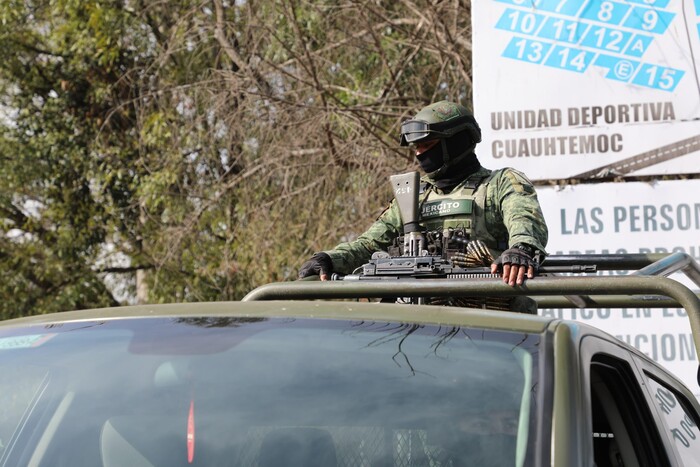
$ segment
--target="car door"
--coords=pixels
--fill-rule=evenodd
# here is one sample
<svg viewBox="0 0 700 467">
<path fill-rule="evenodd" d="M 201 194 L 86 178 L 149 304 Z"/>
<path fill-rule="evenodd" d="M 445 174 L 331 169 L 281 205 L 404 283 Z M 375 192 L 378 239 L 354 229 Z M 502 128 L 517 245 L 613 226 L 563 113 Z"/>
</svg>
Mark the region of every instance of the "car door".
<svg viewBox="0 0 700 467">
<path fill-rule="evenodd" d="M 596 335 L 587 335 L 581 339 L 580 357 L 584 378 L 585 409 L 588 413 L 588 441 L 593 459 L 588 465 L 599 467 L 661 467 L 679 465 L 675 461 L 675 456 L 668 456 L 668 446 L 658 428 L 658 418 L 655 414 L 647 393 L 642 386 L 642 380 L 633 359 L 632 354 L 622 343 Z"/>
<path fill-rule="evenodd" d="M 656 425 L 660 428 L 660 432 L 663 437 L 668 450 L 675 457 L 677 465 L 685 467 L 700 467 L 700 405 L 695 397 L 685 386 L 663 369 L 648 359 L 635 355 L 634 360 L 645 389 L 647 399 L 652 407 Z"/>
</svg>

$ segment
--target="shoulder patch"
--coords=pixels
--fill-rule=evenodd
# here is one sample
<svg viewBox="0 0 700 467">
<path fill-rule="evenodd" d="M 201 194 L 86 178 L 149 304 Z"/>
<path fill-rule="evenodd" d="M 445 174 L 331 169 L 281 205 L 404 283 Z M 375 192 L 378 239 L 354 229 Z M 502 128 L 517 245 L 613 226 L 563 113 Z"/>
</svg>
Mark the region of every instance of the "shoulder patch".
<svg viewBox="0 0 700 467">
<path fill-rule="evenodd" d="M 523 173 L 511 168 L 507 168 L 509 169 L 504 169 L 504 175 L 508 178 L 512 185 L 515 191 L 519 193 L 524 193 L 528 194 L 535 193 L 535 189 L 532 183 Z"/>
</svg>

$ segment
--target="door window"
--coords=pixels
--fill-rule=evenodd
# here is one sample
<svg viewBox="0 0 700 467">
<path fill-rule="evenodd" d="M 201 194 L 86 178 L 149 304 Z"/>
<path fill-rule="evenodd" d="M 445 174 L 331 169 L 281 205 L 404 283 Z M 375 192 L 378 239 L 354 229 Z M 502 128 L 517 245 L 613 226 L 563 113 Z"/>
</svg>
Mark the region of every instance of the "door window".
<svg viewBox="0 0 700 467">
<path fill-rule="evenodd" d="M 672 389 L 652 378 L 647 373 L 647 382 L 659 412 L 665 424 L 665 428 L 673 440 L 680 459 L 684 466 L 700 466 L 700 432 L 698 428 L 697 415 L 692 410 L 690 405 L 683 396 Z"/>
<path fill-rule="evenodd" d="M 628 362 L 608 355 L 599 354 L 592 359 L 590 373 L 590 381 L 594 458 L 596 467 L 659 467 L 668 465 L 668 459 L 664 452 L 663 446 L 650 409 L 645 399 L 638 380 Z"/>
</svg>

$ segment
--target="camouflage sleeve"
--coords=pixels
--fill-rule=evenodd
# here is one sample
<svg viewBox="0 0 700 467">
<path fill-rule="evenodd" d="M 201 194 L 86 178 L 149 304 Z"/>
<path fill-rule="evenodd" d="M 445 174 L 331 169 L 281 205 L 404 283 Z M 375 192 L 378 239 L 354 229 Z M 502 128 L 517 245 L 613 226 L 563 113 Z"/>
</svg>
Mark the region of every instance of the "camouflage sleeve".
<svg viewBox="0 0 700 467">
<path fill-rule="evenodd" d="M 507 230 L 508 234 L 508 247 L 518 243 L 525 243 L 545 252 L 548 239 L 548 230 L 537 196 L 535 188 L 531 182 L 522 172 L 509 168 L 499 171 L 490 184 L 488 196 L 491 198 L 494 210 Z"/>
<path fill-rule="evenodd" d="M 350 274 L 357 268 L 368 262 L 374 252 L 387 249 L 392 244 L 394 239 L 403 232 L 402 222 L 397 203 L 394 199 L 389 206 L 369 228 L 355 240 L 337 245 L 333 250 L 325 251 L 332 259 L 334 272 L 345 274 Z"/>
</svg>

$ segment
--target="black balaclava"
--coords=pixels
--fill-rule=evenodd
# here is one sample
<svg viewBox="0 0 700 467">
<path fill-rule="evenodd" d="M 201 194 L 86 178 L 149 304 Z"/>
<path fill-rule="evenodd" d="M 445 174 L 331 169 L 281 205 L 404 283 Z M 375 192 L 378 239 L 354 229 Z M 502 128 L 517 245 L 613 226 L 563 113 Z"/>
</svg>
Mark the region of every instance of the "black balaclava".
<svg viewBox="0 0 700 467">
<path fill-rule="evenodd" d="M 428 177 L 437 187 L 446 192 L 450 192 L 467 177 L 478 170 L 481 166 L 474 151 L 474 145 L 468 132 L 464 131 L 440 141 L 428 150 L 417 156 L 419 164 Z M 445 170 L 440 170 L 444 163 L 444 150 L 449 156 L 449 161 Z"/>
</svg>

